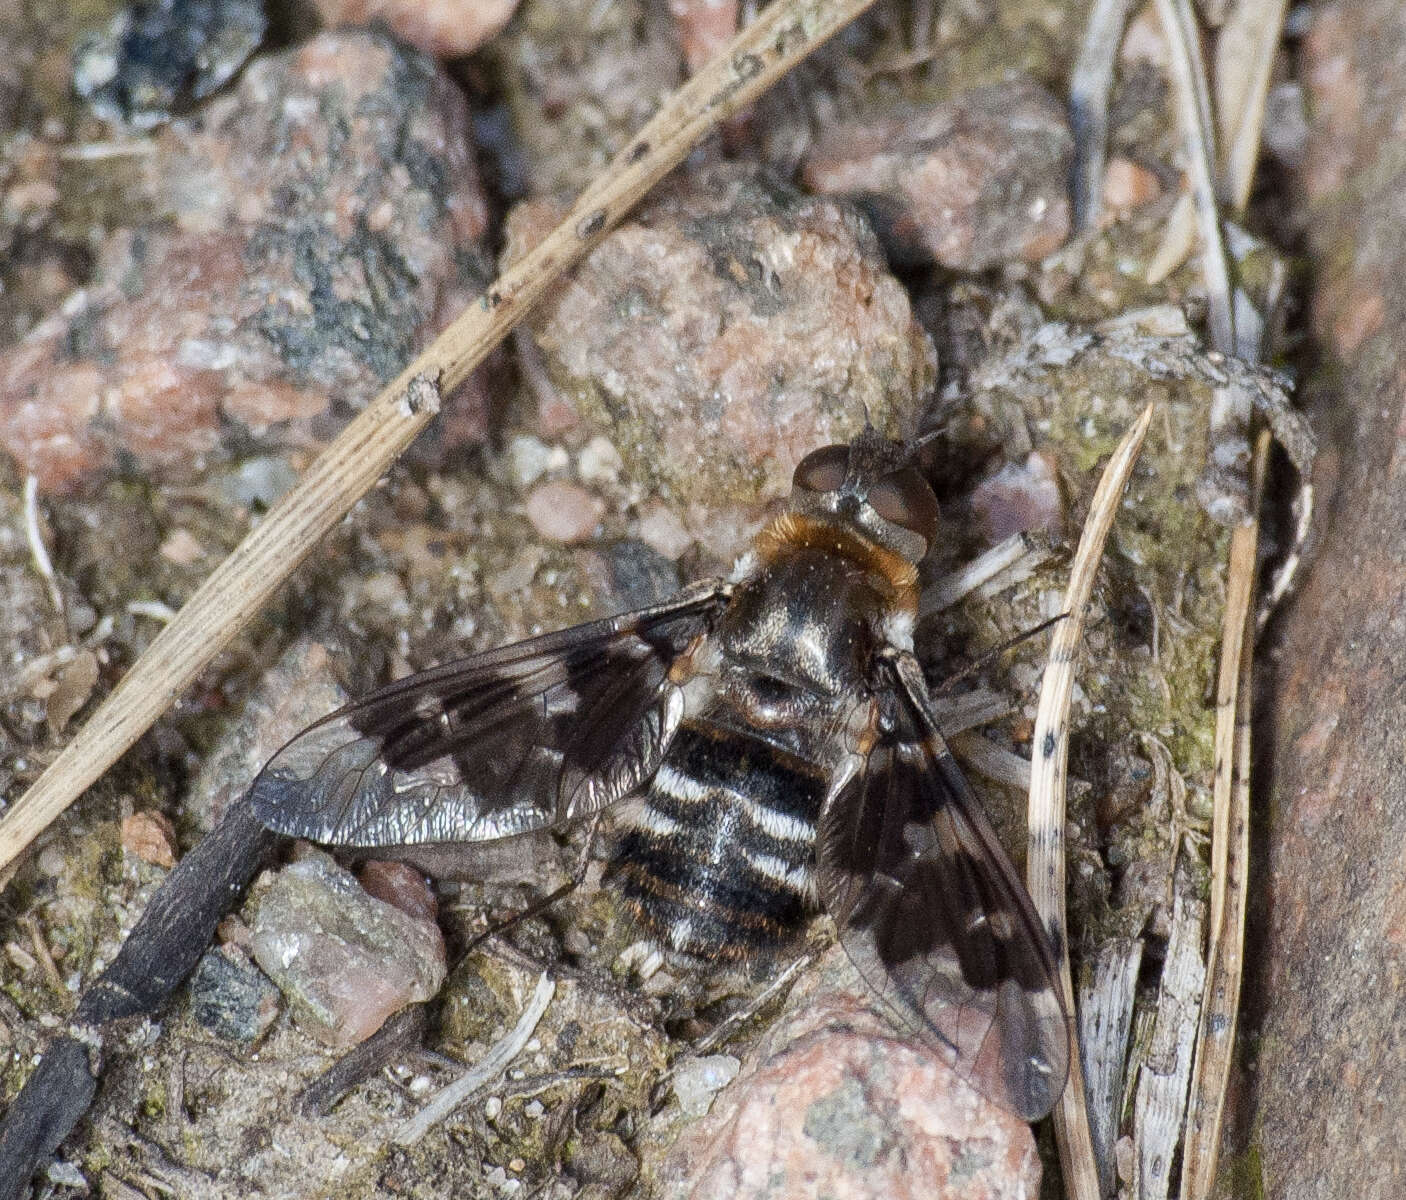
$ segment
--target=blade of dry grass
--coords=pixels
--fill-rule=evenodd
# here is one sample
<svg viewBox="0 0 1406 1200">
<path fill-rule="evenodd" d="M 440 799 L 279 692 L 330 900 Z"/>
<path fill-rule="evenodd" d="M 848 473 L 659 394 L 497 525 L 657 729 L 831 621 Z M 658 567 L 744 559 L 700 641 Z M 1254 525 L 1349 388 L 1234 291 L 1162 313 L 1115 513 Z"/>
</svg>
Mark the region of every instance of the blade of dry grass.
<svg viewBox="0 0 1406 1200">
<path fill-rule="evenodd" d="M 1222 153 L 1220 194 L 1233 211 L 1242 213 L 1247 203 L 1258 157 L 1272 66 L 1281 40 L 1288 0 L 1240 0 L 1230 12 L 1217 38 L 1215 64 L 1215 89 Z"/>
<path fill-rule="evenodd" d="M 1149 404 L 1113 453 L 1096 489 L 1072 565 L 1062 609 L 1069 616 L 1055 626 L 1037 712 L 1030 793 L 1027 877 L 1034 905 L 1056 941 L 1065 1005 L 1071 1017 L 1071 1057 L 1068 1083 L 1053 1114 L 1066 1191 L 1071 1200 L 1100 1200 L 1099 1176 L 1091 1138 L 1082 1065 L 1073 1019 L 1074 997 L 1069 965 L 1065 901 L 1066 889 L 1064 835 L 1067 781 L 1068 719 L 1077 650 L 1083 634 L 1086 612 L 1102 551 L 1155 409 Z"/>
<path fill-rule="evenodd" d="M 1076 230 L 1082 234 L 1096 228 L 1100 216 L 1108 132 L 1108 112 L 1117 52 L 1134 0 L 1095 0 L 1088 19 L 1078 58 L 1070 78 L 1069 109 L 1075 144 L 1075 163 L 1072 175 L 1073 204 Z"/>
<path fill-rule="evenodd" d="M 1222 655 L 1217 693 L 1210 942 L 1184 1144 L 1180 1200 L 1209 1200 L 1215 1183 L 1226 1090 L 1233 1061 L 1243 963 L 1245 917 L 1248 892 L 1250 769 L 1250 702 L 1253 659 L 1252 614 L 1258 545 L 1258 521 L 1250 520 L 1232 532 Z M 1257 510 L 1263 486 L 1271 435 L 1267 430 L 1260 433 L 1255 447 L 1253 504 Z"/>
<path fill-rule="evenodd" d="M 1183 264 L 1194 250 L 1196 238 L 1197 221 L 1194 201 L 1188 194 L 1182 193 L 1178 198 L 1164 225 L 1162 238 L 1146 269 L 1145 278 L 1150 285 L 1161 283 Z"/>
<path fill-rule="evenodd" d="M 1221 233 L 1214 181 L 1214 138 L 1209 97 L 1195 16 L 1188 0 L 1155 0 L 1156 9 L 1168 40 L 1172 73 L 1187 158 L 1187 169 L 1202 247 L 1202 270 L 1208 297 L 1210 339 L 1214 348 L 1230 355 L 1235 351 L 1231 282 Z"/>
<path fill-rule="evenodd" d="M 1086 1067 L 1086 1087 L 1092 1139 L 1104 1196 L 1113 1196 L 1116 1174 L 1114 1152 L 1124 1105 L 1124 1082 L 1143 945 L 1139 937 L 1118 937 L 1099 945 L 1085 983 L 1081 984 L 1078 1023 Z"/>
<path fill-rule="evenodd" d="M 261 607 L 323 535 L 368 490 L 435 414 L 440 396 L 461 383 L 558 277 L 606 235 L 627 211 L 713 127 L 745 106 L 819 45 L 871 5 L 875 0 L 777 0 L 683 87 L 675 92 L 597 181 L 583 192 L 564 221 L 524 258 L 508 270 L 355 418 L 268 516 L 206 580 L 51 765 L 0 821 L 0 868 L 11 861 L 162 714 L 233 635 Z"/>
<path fill-rule="evenodd" d="M 1206 976 L 1202 947 L 1206 918 L 1206 903 L 1178 892 L 1173 899 L 1171 925 L 1150 1046 L 1139 1070 L 1134 1107 L 1133 1130 L 1134 1147 L 1132 1196 L 1137 1200 L 1165 1200 L 1169 1193 L 1177 1146 L 1181 1139 L 1197 1029 L 1197 1017 Z"/>
</svg>

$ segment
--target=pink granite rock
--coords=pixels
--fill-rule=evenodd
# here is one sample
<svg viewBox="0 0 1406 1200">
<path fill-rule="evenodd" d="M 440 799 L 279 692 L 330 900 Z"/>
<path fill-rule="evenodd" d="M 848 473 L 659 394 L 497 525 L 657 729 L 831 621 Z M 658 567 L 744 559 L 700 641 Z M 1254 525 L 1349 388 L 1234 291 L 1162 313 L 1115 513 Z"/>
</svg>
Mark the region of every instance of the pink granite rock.
<svg viewBox="0 0 1406 1200">
<path fill-rule="evenodd" d="M 371 34 L 322 35 L 296 49 L 259 60 L 195 121 L 170 126 L 154 139 L 139 226 L 107 249 L 104 273 L 0 357 L 0 445 L 47 490 L 73 490 L 114 469 L 135 468 L 159 478 L 190 477 L 210 458 L 249 450 L 316 447 L 371 396 L 467 300 L 473 285 L 461 272 L 460 255 L 475 252 L 488 219 L 469 147 L 466 105 L 453 85 L 415 54 Z M 450 404 L 479 415 L 449 414 L 445 423 L 470 437 L 481 428 L 483 396 L 472 383 Z"/>
<path fill-rule="evenodd" d="M 863 112 L 826 130 L 807 156 L 803 168 L 804 181 L 818 192 L 861 197 L 872 212 L 891 253 L 915 261 L 931 261 L 956 270 L 981 271 L 1011 260 L 1037 261 L 1061 246 L 1071 228 L 1068 182 L 1074 143 L 1061 105 L 1033 82 L 1018 81 L 974 89 L 947 102 L 923 105 L 907 104 Z"/>
<path fill-rule="evenodd" d="M 665 496 L 691 535 L 725 558 L 740 549 L 765 504 L 787 494 L 795 462 L 811 449 L 856 435 L 868 419 L 881 429 L 902 433 L 934 375 L 935 355 L 900 283 L 889 273 L 868 224 L 847 203 L 808 197 L 753 171 L 728 165 L 680 177 L 620 226 L 529 319 L 548 375 L 587 421 L 609 434 L 623 461 L 622 474 L 649 495 Z M 509 219 L 509 253 L 519 252 L 553 221 L 555 206 L 541 202 L 520 206 Z"/>
<path fill-rule="evenodd" d="M 332 26 L 383 24 L 404 41 L 438 58 L 452 58 L 470 53 L 501 31 L 517 6 L 518 0 L 313 0 L 323 21 Z"/>
<path fill-rule="evenodd" d="M 363 890 L 353 876 L 322 852 L 312 851 L 277 874 L 259 900 L 252 933 L 254 958 L 285 994 L 298 1025 L 311 1036 L 333 1047 L 346 1048 L 363 1041 L 404 1005 L 429 999 L 440 989 L 446 975 L 444 941 L 435 923 L 405 912 Z"/>
<path fill-rule="evenodd" d="M 1039 1194 L 1040 1165 L 1030 1127 L 970 1088 L 930 1052 L 908 1044 L 872 1007 L 838 947 L 793 991 L 783 1015 L 748 1056 L 737 1079 L 717 1095 L 710 1114 L 685 1130 L 655 1174 L 661 1193 L 690 1200 L 812 1200 L 842 1196 L 849 1200 L 1021 1200 Z"/>
<path fill-rule="evenodd" d="M 206 756 L 186 799 L 199 824 L 208 829 L 216 825 L 230 805 L 245 792 L 257 773 L 279 748 L 304 727 L 339 707 L 347 698 L 333 668 L 332 659 L 324 645 L 307 637 L 294 642 L 262 680 L 245 706 L 240 720 L 229 723 L 220 739 Z"/>
</svg>

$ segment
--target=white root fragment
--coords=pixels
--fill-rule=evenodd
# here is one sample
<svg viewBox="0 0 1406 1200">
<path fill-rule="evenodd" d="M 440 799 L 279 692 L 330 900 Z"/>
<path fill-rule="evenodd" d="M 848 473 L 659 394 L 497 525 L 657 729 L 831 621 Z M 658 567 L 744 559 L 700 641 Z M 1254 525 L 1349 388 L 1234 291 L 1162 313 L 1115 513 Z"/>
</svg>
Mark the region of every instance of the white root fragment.
<svg viewBox="0 0 1406 1200">
<path fill-rule="evenodd" d="M 55 611 L 66 624 L 67 620 L 65 605 L 54 568 L 40 529 L 38 509 L 37 478 L 32 474 L 26 476 L 23 491 L 23 506 L 25 533 L 36 571 L 44 581 Z"/>
<path fill-rule="evenodd" d="M 532 996 L 514 1028 L 494 1045 L 484 1057 L 457 1080 L 437 1092 L 419 1113 L 403 1122 L 392 1135 L 392 1142 L 402 1146 L 413 1146 L 434 1126 L 445 1119 L 463 1102 L 498 1079 L 503 1072 L 528 1042 L 555 994 L 555 982 L 545 972 L 539 977 Z"/>
</svg>

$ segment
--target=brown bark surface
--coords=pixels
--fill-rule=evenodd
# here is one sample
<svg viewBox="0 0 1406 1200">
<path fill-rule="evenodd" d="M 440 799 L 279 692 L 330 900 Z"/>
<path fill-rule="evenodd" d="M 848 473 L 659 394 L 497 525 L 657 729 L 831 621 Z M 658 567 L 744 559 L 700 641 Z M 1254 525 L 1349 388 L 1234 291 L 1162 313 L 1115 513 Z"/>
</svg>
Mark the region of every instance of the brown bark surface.
<svg viewBox="0 0 1406 1200">
<path fill-rule="evenodd" d="M 1305 173 L 1315 285 L 1312 321 L 1326 361 L 1309 391 L 1324 443 L 1316 480 L 1324 500 L 1317 558 L 1285 623 L 1275 689 L 1260 730 L 1273 741 L 1267 788 L 1268 914 L 1258 976 L 1248 980 L 1247 999 L 1261 1015 L 1259 1092 L 1250 1136 L 1263 1170 L 1264 1195 L 1279 1200 L 1318 1197 L 1398 1197 L 1406 1193 L 1406 755 L 1406 408 L 1402 347 L 1406 345 L 1406 85 L 1406 11 L 1391 0 L 1356 0 L 1317 8 L 1304 51 L 1313 127 Z"/>
</svg>

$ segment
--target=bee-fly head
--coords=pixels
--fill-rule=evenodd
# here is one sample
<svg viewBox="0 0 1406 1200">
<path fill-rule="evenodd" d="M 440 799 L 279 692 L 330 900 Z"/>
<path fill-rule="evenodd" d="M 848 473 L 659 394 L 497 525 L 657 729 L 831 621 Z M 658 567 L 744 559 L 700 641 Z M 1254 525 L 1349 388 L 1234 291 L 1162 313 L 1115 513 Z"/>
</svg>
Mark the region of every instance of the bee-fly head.
<svg viewBox="0 0 1406 1200">
<path fill-rule="evenodd" d="M 921 561 L 936 537 L 939 512 L 935 494 L 904 443 L 892 441 L 867 428 L 855 441 L 822 447 L 803 458 L 793 474 L 792 505 L 802 514 L 846 525 L 878 545 L 915 564 Z"/>
</svg>

